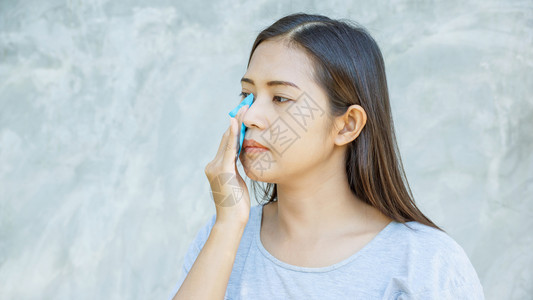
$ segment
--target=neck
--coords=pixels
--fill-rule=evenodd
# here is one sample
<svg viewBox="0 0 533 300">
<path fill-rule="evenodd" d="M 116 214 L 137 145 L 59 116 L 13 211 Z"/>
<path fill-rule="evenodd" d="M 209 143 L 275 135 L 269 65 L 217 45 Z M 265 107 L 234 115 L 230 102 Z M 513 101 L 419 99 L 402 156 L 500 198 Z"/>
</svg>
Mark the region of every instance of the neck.
<svg viewBox="0 0 533 300">
<path fill-rule="evenodd" d="M 339 168 L 332 168 L 336 171 L 327 172 L 323 170 L 306 175 L 292 177 L 299 179 L 277 184 L 277 190 L 278 200 L 274 206 L 273 213 L 274 228 L 284 240 L 315 242 L 356 231 L 361 231 L 364 226 L 377 217 L 385 217 L 374 208 L 360 200 L 351 192 L 345 172 L 338 172 Z"/>
</svg>

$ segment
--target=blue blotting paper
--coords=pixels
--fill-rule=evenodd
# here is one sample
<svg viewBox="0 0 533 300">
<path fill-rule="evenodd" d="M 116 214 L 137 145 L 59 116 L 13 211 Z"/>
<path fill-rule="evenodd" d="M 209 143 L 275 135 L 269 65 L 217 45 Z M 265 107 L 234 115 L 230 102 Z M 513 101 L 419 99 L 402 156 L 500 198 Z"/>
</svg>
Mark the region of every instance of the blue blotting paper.
<svg viewBox="0 0 533 300">
<path fill-rule="evenodd" d="M 229 113 L 230 116 L 234 118 L 241 107 L 247 105 L 251 106 L 253 102 L 253 94 L 251 93 L 246 97 L 244 98 L 242 102 L 231 111 Z M 241 155 L 240 154 L 244 138 L 246 129 L 247 129 L 243 122 L 241 125 L 240 139 L 238 152 L 237 156 Z"/>
</svg>

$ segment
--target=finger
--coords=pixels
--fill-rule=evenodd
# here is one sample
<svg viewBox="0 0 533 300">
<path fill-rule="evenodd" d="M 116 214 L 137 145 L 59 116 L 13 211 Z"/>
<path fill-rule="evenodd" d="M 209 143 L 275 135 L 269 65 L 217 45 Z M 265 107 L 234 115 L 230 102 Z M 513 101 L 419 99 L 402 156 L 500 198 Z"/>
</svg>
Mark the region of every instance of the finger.
<svg viewBox="0 0 533 300">
<path fill-rule="evenodd" d="M 219 147 L 215 156 L 215 158 L 217 157 L 221 157 L 224 153 L 227 143 L 229 135 L 230 135 L 231 121 L 232 117 L 230 117 L 230 124 L 227 129 L 224 133 L 221 139 L 221 141 L 219 145 Z"/>
<path fill-rule="evenodd" d="M 236 120 L 238 125 L 236 133 L 237 133 L 237 144 L 236 149 L 237 147 L 237 153 L 239 150 L 239 146 L 242 138 L 244 137 L 241 137 L 242 131 L 242 126 L 244 126 L 243 122 L 244 116 L 249 107 L 250 106 L 246 105 L 239 110 L 239 114 L 237 115 L 236 116 Z"/>
<path fill-rule="evenodd" d="M 249 109 L 249 105 L 246 105 L 241 108 L 242 110 L 238 116 L 236 116 L 238 120 L 239 128 L 238 127 L 239 131 L 237 132 L 240 132 L 242 125 L 243 127 L 243 122 L 244 116 L 248 109 Z"/>
<path fill-rule="evenodd" d="M 235 164 L 235 160 L 240 136 L 239 137 L 240 131 L 240 126 L 239 121 L 242 117 L 241 116 L 243 112 L 243 107 L 241 107 L 238 112 L 235 119 L 230 121 L 232 122 L 231 128 L 226 147 L 226 150 L 224 154 L 224 161 L 228 161 L 232 164 Z"/>
<path fill-rule="evenodd" d="M 237 121 L 234 117 L 229 121 L 231 122 L 230 131 L 229 135 L 226 142 L 226 147 L 224 148 L 223 157 L 224 164 L 227 168 L 227 170 L 231 170 L 234 168 L 230 168 L 231 164 L 234 163 L 234 159 L 236 154 L 237 148 L 236 150 L 237 144 L 236 139 L 238 135 L 237 134 Z"/>
</svg>

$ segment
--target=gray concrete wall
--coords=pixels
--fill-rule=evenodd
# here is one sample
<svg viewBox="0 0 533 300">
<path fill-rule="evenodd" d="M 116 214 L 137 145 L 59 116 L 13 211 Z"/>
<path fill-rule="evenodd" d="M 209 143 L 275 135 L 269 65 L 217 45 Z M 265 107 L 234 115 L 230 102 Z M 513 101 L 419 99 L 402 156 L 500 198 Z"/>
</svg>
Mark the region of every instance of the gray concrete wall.
<svg viewBox="0 0 533 300">
<path fill-rule="evenodd" d="M 203 168 L 213 158 L 228 121 L 227 113 L 238 102 L 239 80 L 244 73 L 252 41 L 260 30 L 285 14 L 301 11 L 355 20 L 368 28 L 380 45 L 385 58 L 396 129 L 407 174 L 416 199 L 423 211 L 463 246 L 479 274 L 488 299 L 530 299 L 533 289 L 533 100 L 533 2 L 527 1 L 393 1 L 376 3 L 372 1 L 283 1 L 76 1 L 0 1 L 0 299 L 160 299 L 166 297 L 178 279 L 183 256 L 197 230 L 215 210 Z"/>
</svg>

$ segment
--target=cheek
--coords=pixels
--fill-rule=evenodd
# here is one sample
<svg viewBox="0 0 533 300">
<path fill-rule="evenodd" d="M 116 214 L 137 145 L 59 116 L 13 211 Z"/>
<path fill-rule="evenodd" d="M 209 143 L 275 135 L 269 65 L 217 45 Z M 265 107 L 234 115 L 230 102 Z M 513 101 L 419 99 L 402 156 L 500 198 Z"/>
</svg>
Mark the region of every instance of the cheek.
<svg viewBox="0 0 533 300">
<path fill-rule="evenodd" d="M 314 160 L 319 157 L 325 148 L 325 135 L 322 126 L 319 122 L 315 121 L 307 124 L 308 126 L 305 131 L 300 128 L 285 128 L 285 133 L 284 138 L 278 139 L 278 143 L 276 149 L 278 150 L 276 158 L 285 166 L 294 163 L 304 163 Z"/>
<path fill-rule="evenodd" d="M 315 148 L 314 146 L 318 143 L 324 142 L 326 126 L 326 112 L 321 102 L 311 99 L 307 94 L 303 94 L 293 105 L 288 105 L 280 115 L 280 132 L 283 132 L 289 145 L 293 140 L 295 145 L 300 145 L 303 147 L 311 147 L 308 151 Z"/>
<path fill-rule="evenodd" d="M 270 175 L 276 174 L 278 169 L 286 173 L 295 170 L 319 160 L 325 148 L 325 125 L 324 114 L 316 113 L 320 109 L 314 109 L 315 115 L 311 116 L 306 109 L 300 104 L 280 108 L 275 119 L 273 120 L 268 129 L 262 132 L 257 138 L 267 146 L 270 150 L 262 153 L 241 153 L 240 157 L 249 177 L 261 178 L 266 179 L 270 172 Z"/>
<path fill-rule="evenodd" d="M 240 153 L 241 161 L 247 176 L 253 180 L 272 183 L 284 181 L 307 172 L 320 164 L 323 159 L 323 154 L 325 147 L 323 139 L 319 138 L 320 132 L 317 132 L 318 128 L 311 128 L 307 132 L 299 136 L 289 144 L 290 139 L 284 139 L 282 134 L 277 139 L 273 134 L 272 144 L 267 144 L 270 150 L 262 153 Z M 286 145 L 279 141 L 287 141 Z"/>
</svg>

